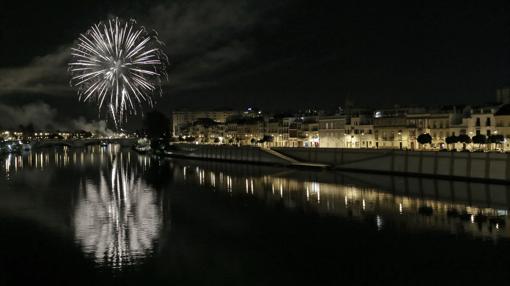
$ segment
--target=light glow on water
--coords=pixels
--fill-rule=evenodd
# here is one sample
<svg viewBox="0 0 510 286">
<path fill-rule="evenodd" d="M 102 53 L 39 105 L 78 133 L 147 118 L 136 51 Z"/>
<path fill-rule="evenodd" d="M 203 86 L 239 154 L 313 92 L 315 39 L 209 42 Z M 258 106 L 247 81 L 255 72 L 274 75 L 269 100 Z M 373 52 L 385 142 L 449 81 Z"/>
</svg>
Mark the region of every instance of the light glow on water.
<svg viewBox="0 0 510 286">
<path fill-rule="evenodd" d="M 74 241 L 80 247 L 87 258 L 95 262 L 98 266 L 116 270 L 121 270 L 141 264 L 156 253 L 170 215 L 165 212 L 164 196 L 170 196 L 171 192 L 186 190 L 198 193 L 193 200 L 200 200 L 200 192 L 215 192 L 214 196 L 225 195 L 223 199 L 244 204 L 253 201 L 263 202 L 269 207 L 281 205 L 286 212 L 301 211 L 306 215 L 312 213 L 368 226 L 374 232 L 380 231 L 385 233 L 396 229 L 400 232 L 431 232 L 454 233 L 476 238 L 509 239 L 507 193 L 501 186 L 469 185 L 473 199 L 462 194 L 467 188 L 454 182 L 447 184 L 434 184 L 432 179 L 426 186 L 445 186 L 453 188 L 435 191 L 411 189 L 416 195 L 364 184 L 338 183 L 337 174 L 324 172 L 316 177 L 310 175 L 304 176 L 293 170 L 266 170 L 265 167 L 152 158 L 115 147 L 104 149 L 89 147 L 77 149 L 36 150 L 20 155 L 11 154 L 2 158 L 6 184 L 19 185 L 35 190 L 30 199 L 46 196 L 57 189 L 59 201 L 63 193 L 71 193 L 72 200 L 65 201 L 70 214 L 45 214 L 37 217 L 71 218 L 69 223 Z M 428 191 L 433 194 L 453 194 L 453 198 L 432 198 L 423 194 Z M 157 188 L 149 181 L 164 178 L 166 183 Z M 31 204 L 17 208 L 26 214 Z M 62 182 L 73 182 L 65 188 L 60 187 Z M 190 212 L 196 211 L 192 206 Z"/>
<path fill-rule="evenodd" d="M 141 259 L 152 252 L 154 244 L 158 238 L 162 222 L 162 210 L 155 191 L 147 185 L 141 176 L 133 166 L 129 166 L 122 158 L 117 157 L 111 162 L 111 170 L 101 170 L 99 183 L 88 180 L 80 185 L 79 197 L 74 216 L 74 226 L 77 240 L 87 254 L 93 255 L 96 263 L 118 269 L 135 264 Z"/>
</svg>

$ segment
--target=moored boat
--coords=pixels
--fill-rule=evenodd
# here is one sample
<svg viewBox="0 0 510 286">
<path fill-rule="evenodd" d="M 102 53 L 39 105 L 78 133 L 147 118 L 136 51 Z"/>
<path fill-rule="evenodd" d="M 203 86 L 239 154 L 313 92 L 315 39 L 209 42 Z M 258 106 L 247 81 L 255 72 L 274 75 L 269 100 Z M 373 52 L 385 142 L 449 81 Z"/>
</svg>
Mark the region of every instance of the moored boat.
<svg viewBox="0 0 510 286">
<path fill-rule="evenodd" d="M 146 153 L 150 151 L 151 149 L 150 140 L 149 140 L 147 138 L 143 138 L 139 139 L 133 149 L 140 153 Z"/>
</svg>

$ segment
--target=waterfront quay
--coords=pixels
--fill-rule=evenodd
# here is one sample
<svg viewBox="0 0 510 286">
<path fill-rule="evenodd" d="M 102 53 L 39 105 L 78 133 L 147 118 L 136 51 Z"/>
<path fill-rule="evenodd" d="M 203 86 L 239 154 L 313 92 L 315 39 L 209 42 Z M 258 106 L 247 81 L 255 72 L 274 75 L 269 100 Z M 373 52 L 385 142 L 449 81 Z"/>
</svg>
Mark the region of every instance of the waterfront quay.
<svg viewBox="0 0 510 286">
<path fill-rule="evenodd" d="M 268 148 L 253 146 L 246 146 L 242 147 L 225 145 L 173 144 L 161 154 L 176 157 L 183 157 L 193 159 L 226 161 L 235 162 L 278 165 L 292 167 L 336 169 L 346 171 L 433 177 L 439 177 L 463 180 L 488 181 L 502 183 L 510 183 L 510 154 L 504 153 L 441 152 L 425 151 L 412 151 L 373 149 L 329 148 L 306 148 L 292 147 Z"/>
</svg>

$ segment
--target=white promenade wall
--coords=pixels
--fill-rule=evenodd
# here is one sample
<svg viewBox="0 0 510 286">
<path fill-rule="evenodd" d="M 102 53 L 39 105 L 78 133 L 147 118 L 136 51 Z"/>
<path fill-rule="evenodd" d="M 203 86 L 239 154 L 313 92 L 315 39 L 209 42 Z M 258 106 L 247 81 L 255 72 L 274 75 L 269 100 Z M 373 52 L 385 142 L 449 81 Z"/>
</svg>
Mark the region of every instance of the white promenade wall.
<svg viewBox="0 0 510 286">
<path fill-rule="evenodd" d="M 240 147 L 227 145 L 208 145 L 186 144 L 175 144 L 177 150 L 176 155 L 179 155 L 191 158 L 217 160 L 234 161 L 265 164 L 286 165 L 290 165 L 292 159 L 287 159 L 280 155 L 280 156 L 273 154 L 269 151 L 259 147 L 243 146 Z"/>
<path fill-rule="evenodd" d="M 510 181 L 510 154 L 500 153 L 441 152 L 370 149 L 324 148 L 289 148 L 281 147 L 272 149 L 294 159 L 307 162 L 327 164 L 337 169 L 395 173 L 449 177 L 481 179 L 504 181 Z"/>
</svg>

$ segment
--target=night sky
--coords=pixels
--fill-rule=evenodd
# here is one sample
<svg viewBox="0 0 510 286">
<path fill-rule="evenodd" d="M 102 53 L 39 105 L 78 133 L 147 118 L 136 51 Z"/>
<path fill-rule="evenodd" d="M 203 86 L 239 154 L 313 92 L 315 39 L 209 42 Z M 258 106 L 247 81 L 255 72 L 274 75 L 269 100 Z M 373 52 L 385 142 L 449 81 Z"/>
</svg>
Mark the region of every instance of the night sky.
<svg viewBox="0 0 510 286">
<path fill-rule="evenodd" d="M 167 113 L 176 108 L 241 108 L 256 106 L 268 110 L 284 110 L 307 107 L 330 108 L 342 105 L 348 96 L 358 106 L 391 106 L 395 104 L 425 104 L 480 103 L 494 100 L 496 88 L 510 83 L 510 1 L 458 1 L 403 1 L 399 3 L 355 1 L 254 0 L 222 1 L 191 0 L 185 1 L 163 1 L 81 1 L 40 1 L 32 3 L 24 1 L 2 1 L 0 7 L 0 126 L 34 122 L 41 126 L 69 120 L 99 120 L 94 106 L 78 102 L 75 92 L 68 85 L 67 63 L 69 59 L 69 49 L 79 34 L 85 32 L 91 24 L 115 16 L 126 19 L 135 18 L 140 24 L 157 31 L 166 45 L 166 52 L 170 59 L 169 80 L 164 87 L 164 96 L 158 100 L 157 109 Z"/>
</svg>

